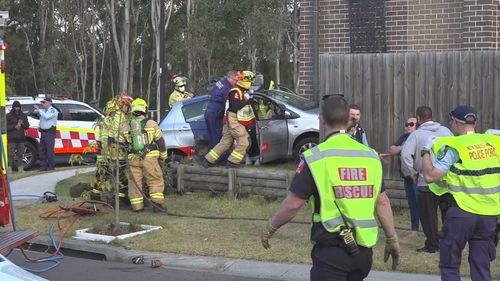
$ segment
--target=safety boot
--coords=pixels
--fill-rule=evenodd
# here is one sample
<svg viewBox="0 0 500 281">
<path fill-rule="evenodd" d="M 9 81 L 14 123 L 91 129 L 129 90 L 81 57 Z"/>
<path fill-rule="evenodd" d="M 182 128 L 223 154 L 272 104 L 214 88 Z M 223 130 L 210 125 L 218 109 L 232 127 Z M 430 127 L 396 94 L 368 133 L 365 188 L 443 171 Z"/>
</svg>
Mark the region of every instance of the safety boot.
<svg viewBox="0 0 500 281">
<path fill-rule="evenodd" d="M 238 163 L 234 163 L 230 161 L 229 160 L 226 164 L 226 167 L 229 168 L 242 168 L 243 166 L 243 165 Z"/>
<path fill-rule="evenodd" d="M 165 208 L 162 204 L 154 202 L 151 201 L 151 204 L 153 208 L 153 212 L 158 213 L 165 213 L 166 211 L 166 206 Z"/>
<path fill-rule="evenodd" d="M 216 165 L 211 163 L 206 159 L 206 158 L 195 155 L 194 158 L 193 158 L 196 163 L 204 167 L 204 168 L 208 168 L 213 167 Z"/>
</svg>

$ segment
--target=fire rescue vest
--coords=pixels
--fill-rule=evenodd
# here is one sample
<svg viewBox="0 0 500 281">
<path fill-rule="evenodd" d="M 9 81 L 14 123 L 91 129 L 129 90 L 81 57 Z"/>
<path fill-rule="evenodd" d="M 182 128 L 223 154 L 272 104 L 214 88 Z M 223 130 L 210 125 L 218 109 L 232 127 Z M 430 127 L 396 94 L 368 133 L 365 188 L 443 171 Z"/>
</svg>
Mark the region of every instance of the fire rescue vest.
<svg viewBox="0 0 500 281">
<path fill-rule="evenodd" d="M 382 166 L 378 154 L 373 150 L 355 141 L 348 134 L 337 134 L 315 147 L 304 152 L 305 161 L 310 169 L 316 184 L 319 195 L 320 205 L 319 214 L 315 212 L 315 204 L 313 195 L 310 200 L 313 213 L 313 222 L 320 222 L 328 232 L 338 232 L 346 219 L 347 225 L 355 229 L 355 237 L 357 244 L 366 247 L 372 247 L 376 244 L 378 235 L 378 226 L 374 216 L 376 201 L 381 190 L 382 176 Z"/>
<path fill-rule="evenodd" d="M 459 154 L 460 160 L 452 165 L 446 175 L 438 182 L 433 183 L 429 185 L 430 190 L 438 195 L 449 193 L 453 196 L 459 207 L 463 210 L 472 213 L 482 215 L 500 215 L 500 137 L 488 134 L 470 134 L 452 137 L 438 137 L 432 148 L 434 154 L 439 156 L 445 151 L 446 147 L 454 148 Z"/>
<path fill-rule="evenodd" d="M 255 122 L 255 115 L 253 110 L 250 104 L 247 104 L 239 110 L 238 111 L 236 115 L 237 119 L 239 123 L 245 126 L 252 126 Z M 239 88 L 236 87 L 230 90 L 232 91 L 230 92 L 235 91 L 238 93 L 240 100 L 241 100 L 245 99 L 244 94 Z M 226 100 L 225 119 L 227 118 L 227 110 L 229 107 L 229 100 Z"/>
</svg>

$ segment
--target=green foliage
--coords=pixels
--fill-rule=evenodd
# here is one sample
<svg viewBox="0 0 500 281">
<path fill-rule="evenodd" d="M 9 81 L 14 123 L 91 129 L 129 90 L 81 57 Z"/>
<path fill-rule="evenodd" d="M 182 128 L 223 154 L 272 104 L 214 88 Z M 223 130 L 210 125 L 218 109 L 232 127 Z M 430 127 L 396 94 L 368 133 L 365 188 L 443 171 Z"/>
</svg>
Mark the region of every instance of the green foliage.
<svg viewBox="0 0 500 281">
<path fill-rule="evenodd" d="M 10 10 L 10 17 L 15 19 L 5 31 L 5 38 L 9 46 L 6 56 L 7 66 L 8 95 L 33 95 L 41 91 L 70 93 L 73 98 L 86 101 L 91 100 L 94 82 L 101 106 L 108 99 L 116 94 L 118 89 L 118 62 L 112 35 L 110 14 L 105 1 L 77 0 L 14 1 L 0 0 L 0 7 Z M 195 88 L 195 92 L 204 92 L 204 85 L 209 79 L 222 75 L 229 70 L 251 68 L 254 62 L 257 71 L 262 70 L 270 75 L 276 57 L 285 58 L 282 63 L 282 77 L 290 77 L 292 68 L 286 65 L 292 52 L 285 33 L 290 30 L 291 15 L 290 0 L 261 0 L 251 1 L 229 0 L 220 1 L 204 0 L 192 0 L 193 8 L 188 26 L 186 11 L 187 0 L 173 0 L 165 2 L 172 10 L 165 36 L 166 48 L 165 54 L 166 60 L 172 67 L 167 77 L 175 73 L 188 74 L 188 48 L 193 56 L 190 86 Z M 144 97 L 148 92 L 154 94 L 156 85 L 154 32 L 151 23 L 151 1 L 131 0 L 115 0 L 116 33 L 122 34 L 124 16 L 122 8 L 125 1 L 131 1 L 131 32 L 130 47 L 133 73 L 131 94 Z M 96 68 L 93 68 L 92 57 L 94 40 Z M 173 86 L 167 81 L 167 90 Z M 148 69 L 153 69 L 150 78 Z M 293 81 L 284 81 L 289 85 Z"/>
</svg>

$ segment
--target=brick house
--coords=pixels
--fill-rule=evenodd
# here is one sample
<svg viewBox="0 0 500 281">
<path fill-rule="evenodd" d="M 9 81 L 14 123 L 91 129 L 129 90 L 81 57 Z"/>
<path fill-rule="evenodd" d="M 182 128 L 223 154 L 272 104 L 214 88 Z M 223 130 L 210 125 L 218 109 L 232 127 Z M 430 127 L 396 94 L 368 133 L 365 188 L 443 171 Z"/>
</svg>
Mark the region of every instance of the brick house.
<svg viewBox="0 0 500 281">
<path fill-rule="evenodd" d="M 491 50 L 499 49 L 500 39 L 500 0 L 309 0 L 300 2 L 300 22 L 299 29 L 300 63 L 299 67 L 300 73 L 299 93 L 314 100 L 314 50 L 313 21 L 315 17 L 313 1 L 317 1 L 318 8 L 317 19 L 318 36 L 316 41 L 318 54 L 329 53 L 365 53 L 388 52 L 441 51 Z"/>
</svg>

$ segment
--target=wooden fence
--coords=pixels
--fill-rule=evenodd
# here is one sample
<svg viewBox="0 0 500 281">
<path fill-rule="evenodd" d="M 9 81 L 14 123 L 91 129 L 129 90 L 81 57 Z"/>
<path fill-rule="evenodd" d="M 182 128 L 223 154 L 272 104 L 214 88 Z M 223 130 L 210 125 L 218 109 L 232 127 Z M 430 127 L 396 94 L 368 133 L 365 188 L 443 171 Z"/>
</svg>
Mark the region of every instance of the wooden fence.
<svg viewBox="0 0 500 281">
<path fill-rule="evenodd" d="M 202 167 L 181 164 L 177 166 L 177 192 L 182 193 L 188 191 L 207 191 L 219 193 L 226 193 L 231 197 L 236 197 L 241 194 L 261 195 L 272 199 L 285 197 L 295 172 L 290 170 L 274 171 L 275 172 L 238 169 L 214 168 L 207 169 Z M 398 181 L 386 181 L 387 192 L 393 206 L 407 206 L 404 190 Z"/>
<path fill-rule="evenodd" d="M 447 126 L 448 114 L 456 105 L 467 104 L 477 108 L 479 121 L 477 129 L 482 132 L 489 128 L 500 128 L 500 51 L 479 51 L 475 52 L 425 52 L 382 54 L 320 54 L 320 95 L 343 93 L 348 100 L 361 106 L 362 116 L 361 123 L 366 128 L 369 144 L 380 152 L 386 152 L 389 147 L 403 132 L 403 125 L 407 117 L 413 115 L 417 106 L 428 105 L 433 109 L 434 119 Z M 400 178 L 394 164 L 386 172 L 385 177 L 391 179 Z"/>
</svg>

